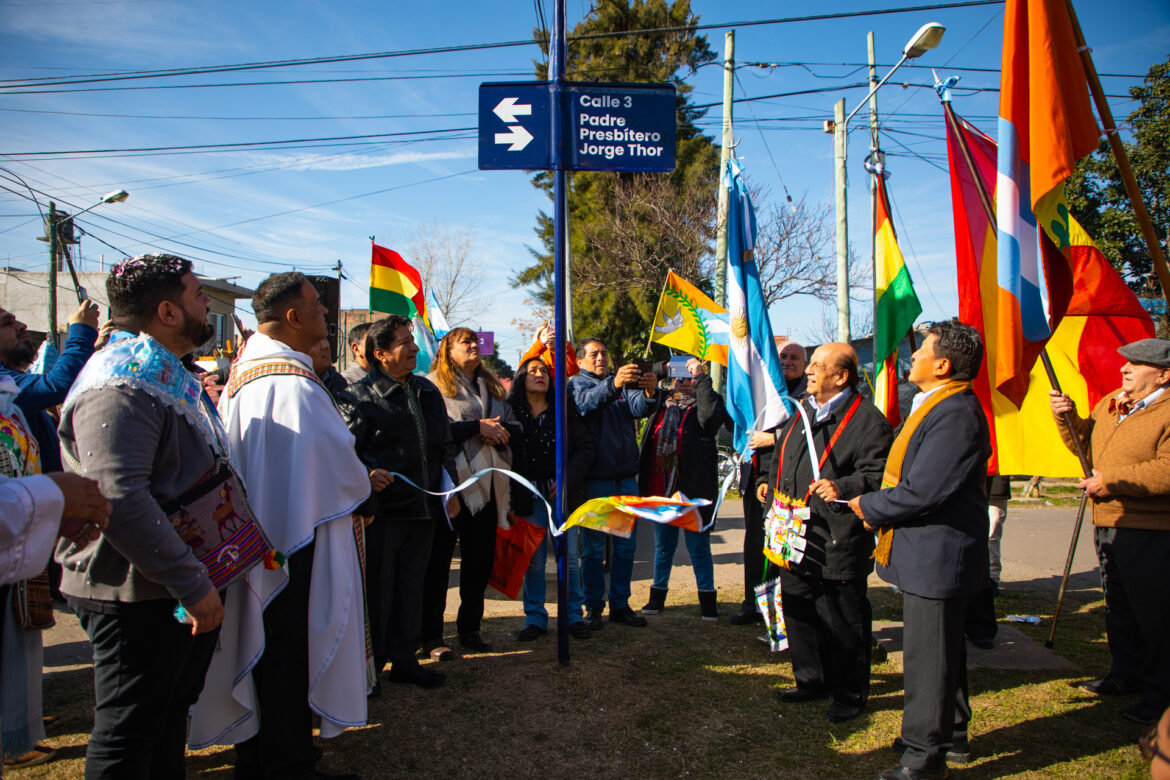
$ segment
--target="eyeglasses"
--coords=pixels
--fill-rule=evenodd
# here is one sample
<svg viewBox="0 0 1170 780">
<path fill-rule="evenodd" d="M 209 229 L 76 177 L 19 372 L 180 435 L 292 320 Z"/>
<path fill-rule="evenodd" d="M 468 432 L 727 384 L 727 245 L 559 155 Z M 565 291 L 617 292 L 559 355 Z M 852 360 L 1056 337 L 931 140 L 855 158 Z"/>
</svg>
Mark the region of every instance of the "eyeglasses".
<svg viewBox="0 0 1170 780">
<path fill-rule="evenodd" d="M 1155 724 L 1144 734 L 1139 739 L 1139 746 L 1142 757 L 1146 761 L 1151 761 L 1156 757 L 1170 764 L 1170 756 L 1159 750 L 1157 743 L 1157 724 Z"/>
</svg>

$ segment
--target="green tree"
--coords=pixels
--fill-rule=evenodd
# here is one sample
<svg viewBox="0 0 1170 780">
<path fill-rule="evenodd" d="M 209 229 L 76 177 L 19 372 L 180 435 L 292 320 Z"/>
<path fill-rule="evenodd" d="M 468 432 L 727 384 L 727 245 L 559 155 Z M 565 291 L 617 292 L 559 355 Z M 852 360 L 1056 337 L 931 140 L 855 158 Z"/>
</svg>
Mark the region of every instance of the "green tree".
<svg viewBox="0 0 1170 780">
<path fill-rule="evenodd" d="M 568 190 L 574 335 L 602 337 L 615 360 L 642 352 L 667 271 L 670 267 L 690 280 L 704 285 L 711 263 L 719 148 L 699 132 L 694 123 L 705 111 L 694 108 L 688 99 L 692 88 L 683 79 L 716 58 L 705 38 L 694 31 L 698 17 L 691 12 L 689 0 L 601 0 L 570 33 L 566 70 L 568 80 L 629 83 L 672 82 L 677 89 L 676 170 L 668 174 L 575 173 L 570 176 Z M 553 299 L 553 218 L 549 212 L 539 213 L 536 231 L 543 247 L 532 251 L 534 262 L 513 276 L 513 286 L 530 288 L 538 305 L 550 306 Z M 594 34 L 667 28 L 672 31 L 610 37 L 576 37 Z M 534 184 L 552 195 L 552 175 L 544 172 L 534 176 Z M 547 64 L 536 63 L 537 77 L 547 78 Z"/>
<path fill-rule="evenodd" d="M 1067 192 L 1071 210 L 1104 254 L 1115 266 L 1135 291 L 1143 296 L 1160 297 L 1162 292 L 1153 268 L 1152 259 L 1140 231 L 1127 193 L 1107 142 L 1103 140 L 1096 152 L 1080 161 L 1076 171 L 1069 181 Z M 1156 232 L 1163 246 L 1170 231 L 1170 79 L 1170 60 L 1151 66 L 1142 85 L 1131 87 L 1129 92 L 1138 102 L 1138 107 L 1129 115 L 1127 124 L 1133 138 L 1125 146 L 1144 202 L 1149 212 Z"/>
</svg>

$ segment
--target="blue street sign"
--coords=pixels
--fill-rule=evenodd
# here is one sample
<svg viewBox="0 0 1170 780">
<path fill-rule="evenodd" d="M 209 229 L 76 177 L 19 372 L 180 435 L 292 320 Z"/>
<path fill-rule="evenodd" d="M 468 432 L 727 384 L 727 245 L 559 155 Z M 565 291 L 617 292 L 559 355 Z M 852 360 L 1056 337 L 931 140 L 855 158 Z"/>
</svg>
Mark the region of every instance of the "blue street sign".
<svg viewBox="0 0 1170 780">
<path fill-rule="evenodd" d="M 568 126 L 572 134 L 570 171 L 619 171 L 628 172 L 673 171 L 675 167 L 676 137 L 676 103 L 674 85 L 598 84 L 569 84 Z"/>
<path fill-rule="evenodd" d="M 676 102 L 673 84 L 630 84 L 564 83 L 560 96 L 565 131 L 558 147 L 552 131 L 553 92 L 551 82 L 481 83 L 479 95 L 479 169 L 555 169 L 559 154 L 566 170 L 631 172 L 672 171 L 675 167 L 676 137 Z"/>
<path fill-rule="evenodd" d="M 479 169 L 547 169 L 552 167 L 551 95 L 548 82 L 482 83 L 479 90 Z"/>
</svg>

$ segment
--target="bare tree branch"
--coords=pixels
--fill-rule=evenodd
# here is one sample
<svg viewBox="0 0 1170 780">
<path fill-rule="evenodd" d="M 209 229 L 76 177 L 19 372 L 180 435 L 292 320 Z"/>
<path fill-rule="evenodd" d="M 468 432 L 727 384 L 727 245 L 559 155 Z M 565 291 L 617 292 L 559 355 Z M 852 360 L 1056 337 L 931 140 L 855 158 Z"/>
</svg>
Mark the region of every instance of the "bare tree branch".
<svg viewBox="0 0 1170 780">
<path fill-rule="evenodd" d="M 485 310 L 485 299 L 478 294 L 487 278 L 483 262 L 476 252 L 474 231 L 469 228 L 456 227 L 436 222 L 423 224 L 413 235 L 409 244 L 410 257 L 420 272 L 425 288 L 433 292 L 436 301 L 451 326 L 456 326 L 468 322 Z"/>
</svg>

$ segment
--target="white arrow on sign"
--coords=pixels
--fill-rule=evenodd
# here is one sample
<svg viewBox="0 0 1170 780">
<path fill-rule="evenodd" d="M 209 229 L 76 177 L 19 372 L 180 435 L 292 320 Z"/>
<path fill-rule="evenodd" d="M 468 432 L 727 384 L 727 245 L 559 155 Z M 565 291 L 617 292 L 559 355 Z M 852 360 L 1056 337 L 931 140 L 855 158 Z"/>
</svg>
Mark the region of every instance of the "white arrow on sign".
<svg viewBox="0 0 1170 780">
<path fill-rule="evenodd" d="M 504 122 L 510 124 L 517 121 L 516 116 L 532 115 L 532 108 L 530 104 L 517 104 L 518 98 L 512 97 L 508 97 L 501 100 L 499 104 L 492 111 Z"/>
<path fill-rule="evenodd" d="M 510 144 L 508 151 L 519 151 L 524 149 L 533 138 L 533 135 L 520 125 L 511 125 L 508 133 L 494 133 L 494 139 L 496 144 Z"/>
</svg>

